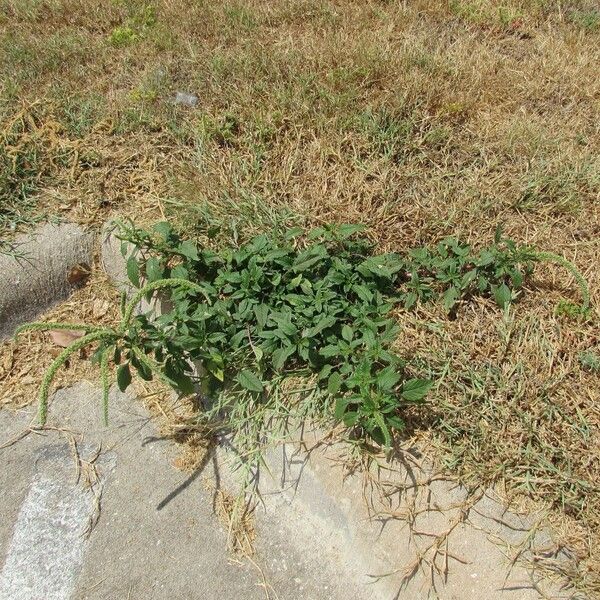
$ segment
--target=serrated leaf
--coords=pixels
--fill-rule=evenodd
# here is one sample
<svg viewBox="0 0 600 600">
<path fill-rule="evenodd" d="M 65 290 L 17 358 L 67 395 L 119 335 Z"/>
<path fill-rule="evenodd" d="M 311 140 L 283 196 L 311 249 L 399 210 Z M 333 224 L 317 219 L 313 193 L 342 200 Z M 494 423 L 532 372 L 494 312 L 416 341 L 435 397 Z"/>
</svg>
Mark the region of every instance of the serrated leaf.
<svg viewBox="0 0 600 600">
<path fill-rule="evenodd" d="M 368 328 L 363 331 L 363 342 L 368 349 L 372 348 L 376 345 L 377 341 L 376 334 L 372 329 Z"/>
<path fill-rule="evenodd" d="M 254 307 L 254 312 L 257 322 L 259 330 L 265 329 L 264 328 L 268 318 L 269 311 L 269 307 L 265 304 L 259 304 Z"/>
<path fill-rule="evenodd" d="M 376 382 L 379 387 L 385 390 L 389 390 L 393 389 L 395 385 L 399 382 L 402 376 L 397 372 L 395 370 L 393 366 L 388 366 L 379 372 L 376 377 Z"/>
<path fill-rule="evenodd" d="M 247 369 L 243 369 L 234 379 L 244 388 L 250 391 L 255 392 L 261 392 L 264 390 L 264 386 L 261 380 L 257 376 L 257 375 Z"/>
<path fill-rule="evenodd" d="M 156 223 L 153 227 L 154 231 L 160 235 L 163 239 L 163 240 L 167 241 L 171 235 L 173 230 L 170 224 L 165 221 Z"/>
<path fill-rule="evenodd" d="M 360 284 L 358 285 L 354 285 L 352 289 L 360 299 L 364 302 L 371 302 L 373 298 L 373 294 L 367 286 Z"/>
<path fill-rule="evenodd" d="M 347 407 L 354 401 L 351 397 L 349 398 L 338 398 L 336 401 L 334 413 L 334 418 L 337 420 L 342 420 L 343 416 L 347 409 Z"/>
<path fill-rule="evenodd" d="M 303 229 L 299 227 L 294 227 L 287 229 L 284 234 L 284 238 L 287 240 L 290 240 L 296 237 L 297 237 L 303 233 Z"/>
<path fill-rule="evenodd" d="M 477 275 L 477 269 L 471 269 L 463 276 L 461 282 L 461 287 L 464 289 L 462 290 L 467 289 L 470 284 L 476 279 Z"/>
<path fill-rule="evenodd" d="M 409 310 L 416 304 L 418 297 L 416 293 L 414 292 L 408 292 L 408 293 L 404 295 L 403 300 L 404 307 L 408 310 Z"/>
<path fill-rule="evenodd" d="M 401 395 L 403 399 L 409 402 L 418 402 L 424 398 L 433 384 L 432 380 L 418 379 L 411 379 L 403 383 Z"/>
<path fill-rule="evenodd" d="M 326 230 L 322 227 L 317 227 L 310 231 L 307 235 L 307 239 L 312 240 L 322 237 L 326 232 Z"/>
<path fill-rule="evenodd" d="M 357 411 L 349 411 L 343 414 L 343 421 L 345 426 L 350 427 L 354 426 L 357 422 L 359 417 L 359 415 Z"/>
<path fill-rule="evenodd" d="M 454 307 L 460 295 L 459 291 L 456 287 L 452 286 L 446 290 L 443 296 L 443 303 L 446 310 L 449 311 Z"/>
<path fill-rule="evenodd" d="M 181 394 L 188 395 L 194 393 L 195 389 L 194 383 L 190 377 L 184 373 L 180 372 L 169 378 L 172 379 L 176 385 L 178 390 Z"/>
<path fill-rule="evenodd" d="M 383 416 L 379 411 L 373 412 L 373 420 L 377 423 L 378 427 L 371 430 L 370 433 L 373 438 L 379 443 L 381 444 L 382 442 L 379 436 L 375 434 L 380 431 L 383 436 L 383 442 L 386 447 L 390 447 L 392 443 L 391 435 Z"/>
<path fill-rule="evenodd" d="M 162 268 L 159 260 L 154 257 L 150 257 L 146 262 L 145 269 L 146 273 L 146 277 L 149 284 L 160 279 L 163 277 L 163 268 Z"/>
<path fill-rule="evenodd" d="M 325 329 L 332 326 L 336 323 L 336 318 L 332 316 L 325 316 L 320 318 L 320 319 L 316 325 L 303 331 L 303 337 L 308 338 L 312 338 L 316 336 L 320 333 Z"/>
<path fill-rule="evenodd" d="M 319 376 L 318 376 L 320 380 L 325 379 L 329 376 L 333 368 L 333 366 L 329 364 L 325 364 L 327 365 L 324 365 L 319 373 Z"/>
<path fill-rule="evenodd" d="M 331 344 L 324 347 L 320 350 L 321 357 L 322 356 L 328 358 L 336 356 L 339 354 L 340 350 L 339 346 Z"/>
<path fill-rule="evenodd" d="M 366 228 L 366 226 L 362 224 L 340 224 L 336 229 L 337 237 L 340 239 L 346 239 L 357 233 L 363 232 Z"/>
<path fill-rule="evenodd" d="M 234 335 L 230 338 L 229 343 L 232 348 L 238 348 L 241 342 L 247 335 L 247 331 L 244 329 L 239 331 Z"/>
<path fill-rule="evenodd" d="M 189 271 L 182 265 L 176 265 L 171 271 L 170 276 L 174 278 L 187 279 L 189 278 Z"/>
<path fill-rule="evenodd" d="M 278 326 L 278 330 L 284 334 L 285 336 L 290 337 L 294 336 L 297 332 L 296 326 L 292 323 L 284 319 L 274 319 Z"/>
<path fill-rule="evenodd" d="M 519 269 L 516 269 L 512 270 L 510 275 L 513 286 L 517 289 L 521 288 L 523 284 L 523 275 L 520 271 Z"/>
<path fill-rule="evenodd" d="M 257 362 L 261 361 L 264 355 L 264 353 L 261 347 L 259 346 L 254 345 L 253 344 L 252 349 L 255 355 Z"/>
<path fill-rule="evenodd" d="M 387 425 L 394 428 L 398 430 L 402 430 L 405 429 L 405 423 L 399 416 L 395 415 L 387 415 L 386 417 L 386 421 Z"/>
<path fill-rule="evenodd" d="M 222 365 L 218 364 L 213 361 L 207 361 L 205 366 L 208 372 L 212 374 L 219 382 L 224 382 L 224 371 Z"/>
<path fill-rule="evenodd" d="M 285 363 L 289 357 L 293 354 L 295 350 L 294 346 L 284 346 L 274 351 L 272 355 L 272 360 L 273 366 L 275 370 L 280 371 L 284 367 Z"/>
<path fill-rule="evenodd" d="M 131 364 L 136 370 L 139 377 L 145 381 L 151 381 L 153 377 L 152 370 L 148 367 L 146 363 L 139 360 L 135 354 L 133 354 L 130 360 Z"/>
<path fill-rule="evenodd" d="M 328 255 L 326 248 L 322 245 L 319 244 L 308 248 L 308 249 L 302 252 L 297 256 L 292 265 L 292 270 L 297 273 L 305 271 L 323 259 Z"/>
</svg>

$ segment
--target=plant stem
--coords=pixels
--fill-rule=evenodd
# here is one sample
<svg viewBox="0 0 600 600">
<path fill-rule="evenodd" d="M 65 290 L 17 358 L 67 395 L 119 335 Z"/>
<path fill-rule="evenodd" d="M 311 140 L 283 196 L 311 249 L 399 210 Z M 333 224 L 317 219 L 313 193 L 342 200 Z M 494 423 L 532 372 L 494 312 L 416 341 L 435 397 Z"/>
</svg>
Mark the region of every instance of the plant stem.
<svg viewBox="0 0 600 600">
<path fill-rule="evenodd" d="M 170 278 L 168 279 L 162 279 L 146 285 L 137 291 L 125 308 L 122 321 L 119 329 L 119 333 L 123 333 L 129 324 L 134 310 L 137 305 L 145 295 L 158 289 L 177 288 L 185 289 L 202 294 L 208 301 L 210 299 L 203 288 L 199 285 L 185 279 L 177 278 Z"/>
</svg>

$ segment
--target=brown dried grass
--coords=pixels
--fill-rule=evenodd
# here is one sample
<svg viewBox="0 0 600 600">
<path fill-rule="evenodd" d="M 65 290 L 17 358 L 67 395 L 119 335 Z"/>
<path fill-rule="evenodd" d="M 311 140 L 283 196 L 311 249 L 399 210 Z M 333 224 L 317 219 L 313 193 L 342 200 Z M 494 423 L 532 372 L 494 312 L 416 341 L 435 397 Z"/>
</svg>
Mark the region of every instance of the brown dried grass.
<svg viewBox="0 0 600 600">
<path fill-rule="evenodd" d="M 47 368 L 62 349 L 54 344 L 49 333 L 33 331 L 21 334 L 18 339 L 10 339 L 0 343 L 0 407 L 20 408 L 36 401 L 41 380 Z M 43 321 L 85 323 L 96 323 L 113 326 L 119 322 L 119 295 L 102 270 L 95 267 L 85 286 L 73 292 L 69 299 L 46 312 L 38 320 Z M 68 362 L 65 369 L 58 372 L 55 384 L 57 388 L 70 385 L 79 380 L 98 381 L 98 369 L 86 360 L 79 360 L 90 356 L 86 350 L 77 358 Z"/>
<path fill-rule="evenodd" d="M 599 351 L 600 251 L 600 130 L 599 29 L 593 27 L 594 5 L 582 0 L 548 4 L 531 0 L 433 2 L 250 1 L 242 4 L 211 2 L 195 5 L 179 0 L 157 1 L 157 22 L 128 47 L 112 47 L 107 40 L 114 27 L 134 21 L 142 4 L 130 1 L 91 8 L 78 0 L 25 4 L 0 1 L 0 33 L 10 33 L 11 45 L 0 63 L 4 119 L 13 118 L 21 106 L 34 119 L 29 133 L 37 135 L 51 163 L 56 148 L 71 158 L 68 166 L 42 171 L 39 183 L 39 208 L 94 226 L 112 214 L 130 216 L 143 222 L 166 216 L 195 236 L 203 230 L 209 209 L 215 219 L 235 221 L 241 237 L 272 227 L 277 211 L 288 210 L 307 226 L 326 221 L 364 221 L 382 249 L 402 250 L 456 234 L 479 246 L 490 242 L 498 223 L 511 238 L 565 255 L 580 268 L 590 283 L 594 312 L 585 323 L 554 315 L 560 298 L 577 299 L 572 280 L 555 266 L 539 266 L 534 283 L 507 317 L 485 301 L 466 304 L 452 322 L 435 306 L 399 316 L 402 328 L 398 349 L 429 364 L 440 381 L 427 406 L 411 415 L 413 432 L 444 466 L 472 483 L 497 482 L 515 502 L 533 501 L 547 505 L 582 560 L 575 582 L 599 596 L 600 494 L 599 375 L 583 368 L 578 359 L 580 351 Z M 2 397 L 22 404 L 32 399 L 50 349 L 40 334 L 31 334 L 32 346 L 5 345 L 0 356 Z M 173 107 L 170 100 L 176 89 L 198 93 L 198 110 Z M 85 114 L 85 98 L 100 97 L 98 110 L 74 128 L 66 113 Z M 182 427 L 186 419 L 161 405 L 168 421 Z M 69 305 L 59 317 L 94 316 Z M 18 393 L 17 380 L 31 386 Z"/>
</svg>

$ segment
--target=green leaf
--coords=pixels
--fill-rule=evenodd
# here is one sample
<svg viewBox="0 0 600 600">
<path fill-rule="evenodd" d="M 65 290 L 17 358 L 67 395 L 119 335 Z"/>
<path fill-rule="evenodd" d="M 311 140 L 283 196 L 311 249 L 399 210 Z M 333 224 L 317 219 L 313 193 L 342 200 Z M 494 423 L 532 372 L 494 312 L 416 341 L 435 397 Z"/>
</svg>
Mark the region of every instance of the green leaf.
<svg viewBox="0 0 600 600">
<path fill-rule="evenodd" d="M 291 346 L 285 346 L 278 349 L 273 352 L 272 357 L 273 366 L 275 370 L 280 371 L 284 367 L 285 363 L 290 356 L 295 352 L 295 347 L 290 345 Z"/>
<path fill-rule="evenodd" d="M 178 253 L 192 260 L 198 261 L 199 257 L 196 245 L 192 241 L 186 240 L 179 245 L 178 249 Z"/>
<path fill-rule="evenodd" d="M 352 289 L 360 299 L 364 302 L 370 303 L 373 298 L 373 294 L 366 285 L 358 284 L 360 285 L 354 285 Z"/>
<path fill-rule="evenodd" d="M 416 303 L 418 299 L 417 293 L 413 292 L 409 292 L 403 296 L 404 300 L 403 298 L 404 307 L 408 310 L 410 310 Z"/>
<path fill-rule="evenodd" d="M 454 307 L 460 295 L 459 291 L 456 287 L 452 286 L 446 290 L 443 296 L 443 303 L 446 310 L 449 311 Z"/>
<path fill-rule="evenodd" d="M 230 338 L 229 343 L 230 347 L 235 348 L 233 349 L 238 348 L 242 340 L 246 338 L 247 336 L 247 330 L 243 329 L 242 329 Z"/>
<path fill-rule="evenodd" d="M 340 353 L 340 349 L 338 345 L 335 345 L 331 344 L 324 347 L 320 350 L 320 355 L 324 357 L 328 358 L 336 356 Z"/>
<path fill-rule="evenodd" d="M 136 288 L 140 288 L 140 272 L 139 265 L 137 260 L 134 256 L 130 256 L 126 264 L 126 268 L 128 277 L 130 281 Z"/>
<path fill-rule="evenodd" d="M 303 233 L 303 229 L 299 227 L 293 227 L 287 229 L 284 234 L 284 238 L 288 240 L 295 239 L 293 238 L 297 237 Z"/>
<path fill-rule="evenodd" d="M 151 381 L 153 377 L 152 371 L 145 362 L 140 361 L 134 353 L 130 360 L 132 365 L 136 370 L 138 374 L 143 380 L 147 381 Z"/>
<path fill-rule="evenodd" d="M 325 329 L 332 326 L 336 323 L 336 318 L 332 316 L 325 316 L 320 319 L 316 325 L 310 328 L 304 330 L 302 335 L 306 338 L 312 338 L 316 336 L 320 333 Z"/>
<path fill-rule="evenodd" d="M 323 259 L 328 256 L 327 250 L 324 246 L 319 244 L 319 245 L 312 246 L 298 255 L 292 265 L 292 270 L 297 273 L 305 271 Z"/>
<path fill-rule="evenodd" d="M 362 224 L 342 224 L 337 227 L 335 231 L 339 239 L 346 239 L 357 233 L 363 232 L 366 228 L 366 226 Z"/>
<path fill-rule="evenodd" d="M 119 388 L 121 392 L 125 392 L 125 391 L 130 384 L 132 380 L 129 364 L 125 364 L 119 366 L 117 370 L 117 383 Z"/>
<path fill-rule="evenodd" d="M 265 304 L 259 304 L 254 307 L 254 312 L 257 322 L 259 330 L 263 330 L 267 321 L 269 312 L 269 306 Z"/>
<path fill-rule="evenodd" d="M 348 398 L 338 398 L 335 405 L 334 416 L 335 420 L 342 420 L 343 417 L 349 405 L 355 402 L 353 396 Z"/>
<path fill-rule="evenodd" d="M 317 227 L 309 232 L 307 235 L 307 239 L 312 240 L 322 237 L 326 232 L 325 228 L 321 227 Z"/>
<path fill-rule="evenodd" d="M 320 380 L 326 379 L 330 374 L 333 368 L 333 366 L 329 364 L 325 364 L 322 368 L 318 376 Z"/>
<path fill-rule="evenodd" d="M 409 402 L 418 402 L 424 398 L 433 384 L 432 380 L 418 379 L 411 379 L 403 383 L 401 395 L 403 399 Z"/>
<path fill-rule="evenodd" d="M 341 387 L 342 381 L 341 376 L 339 372 L 335 372 L 331 374 L 328 380 L 327 391 L 328 389 L 329 394 L 334 395 L 338 393 Z"/>
<path fill-rule="evenodd" d="M 257 362 L 261 361 L 264 355 L 264 353 L 261 347 L 259 346 L 254 345 L 253 344 L 252 349 L 255 355 Z"/>
<path fill-rule="evenodd" d="M 172 379 L 176 385 L 179 392 L 185 395 L 189 395 L 195 392 L 195 388 L 194 384 L 192 380 L 187 374 L 180 372 L 169 378 Z"/>
<path fill-rule="evenodd" d="M 163 269 L 158 259 L 154 257 L 150 257 L 146 262 L 145 268 L 146 272 L 146 277 L 149 283 L 151 283 L 160 279 L 163 277 Z"/>
<path fill-rule="evenodd" d="M 243 369 L 234 379 L 244 388 L 250 391 L 255 392 L 261 392 L 264 390 L 264 386 L 261 380 L 257 376 L 257 375 L 247 369 Z"/>
<path fill-rule="evenodd" d="M 301 282 L 303 278 L 302 274 L 299 275 L 295 277 L 289 282 L 288 289 L 292 290 L 296 288 Z"/>
<path fill-rule="evenodd" d="M 405 423 L 399 416 L 395 415 L 386 415 L 386 421 L 387 425 L 394 428 L 398 430 L 402 430 L 405 429 Z"/>
<path fill-rule="evenodd" d="M 379 372 L 376 377 L 376 382 L 379 387 L 385 390 L 391 390 L 398 383 L 402 376 L 396 372 L 393 366 L 388 366 Z"/>
<path fill-rule="evenodd" d="M 496 302 L 501 308 L 505 308 L 511 302 L 512 298 L 512 293 L 510 289 L 506 284 L 503 284 L 499 286 L 494 286 L 492 290 Z"/>
<path fill-rule="evenodd" d="M 274 320 L 278 326 L 278 330 L 282 332 L 285 336 L 290 337 L 294 336 L 298 331 L 296 326 L 288 320 L 284 318 L 274 318 Z"/>
<path fill-rule="evenodd" d="M 477 269 L 471 269 L 463 276 L 461 282 L 461 286 L 463 290 L 466 290 L 470 285 L 477 277 Z"/>
<path fill-rule="evenodd" d="M 187 279 L 189 278 L 189 271 L 182 265 L 176 265 L 175 267 L 171 269 L 171 271 L 170 276 L 174 278 Z"/>
<path fill-rule="evenodd" d="M 377 341 L 376 336 L 376 332 L 369 328 L 366 328 L 363 332 L 363 336 L 362 340 L 368 349 L 372 348 L 376 345 Z"/>
<path fill-rule="evenodd" d="M 349 342 L 352 341 L 354 333 L 353 328 L 348 325 L 344 325 L 342 328 L 342 335 L 343 339 Z"/>
<path fill-rule="evenodd" d="M 523 275 L 519 269 L 518 268 L 513 270 L 512 270 L 510 274 L 512 284 L 513 284 L 514 288 L 518 289 L 522 287 L 523 283 Z"/>
<path fill-rule="evenodd" d="M 391 447 L 392 443 L 391 435 L 383 416 L 379 411 L 373 412 L 373 420 L 378 424 L 378 428 L 370 431 L 373 438 L 379 443 L 381 443 L 381 438 L 375 435 L 378 430 L 383 434 L 384 440 L 383 440 L 386 447 Z"/>
<path fill-rule="evenodd" d="M 355 425 L 358 421 L 359 415 L 357 411 L 349 411 L 345 413 L 344 412 L 343 419 L 344 425 L 347 427 L 351 427 Z"/>
<path fill-rule="evenodd" d="M 398 271 L 405 267 L 404 262 L 399 259 L 397 255 L 393 254 L 385 254 L 383 255 L 373 256 L 366 259 L 357 267 L 357 271 L 365 277 L 370 277 L 370 275 L 374 275 L 378 277 L 389 278 L 393 276 Z"/>
<path fill-rule="evenodd" d="M 162 237 L 164 241 L 167 241 L 171 235 L 173 231 L 171 225 L 165 221 L 154 224 L 153 229 L 157 233 Z"/>
</svg>

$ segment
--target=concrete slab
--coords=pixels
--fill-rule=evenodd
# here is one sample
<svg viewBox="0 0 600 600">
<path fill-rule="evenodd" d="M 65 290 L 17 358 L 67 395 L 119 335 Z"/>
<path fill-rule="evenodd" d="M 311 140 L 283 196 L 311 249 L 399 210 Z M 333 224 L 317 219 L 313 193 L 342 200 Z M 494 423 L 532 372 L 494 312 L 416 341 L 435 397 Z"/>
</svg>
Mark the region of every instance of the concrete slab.
<svg viewBox="0 0 600 600">
<path fill-rule="evenodd" d="M 278 553 L 271 534 L 276 526 L 281 530 L 280 536 L 294 541 L 295 545 L 304 548 L 306 558 L 323 557 L 357 589 L 361 590 L 360 598 L 405 600 L 427 598 L 450 600 L 532 600 L 544 597 L 532 586 L 530 572 L 521 564 L 511 564 L 509 549 L 517 547 L 529 537 L 532 521 L 506 510 L 491 490 L 477 501 L 464 523 L 459 523 L 443 543 L 432 570 L 432 552 L 427 550 L 435 541 L 435 537 L 452 528 L 460 515 L 467 493 L 453 482 L 440 480 L 421 487 L 391 494 L 389 504 L 378 499 L 378 493 L 361 474 L 345 472 L 340 459 L 344 452 L 340 445 L 312 447 L 308 436 L 304 451 L 290 445 L 280 447 L 270 453 L 260 478 L 262 501 L 257 508 L 257 547 L 263 556 L 268 557 Z M 414 478 L 424 481 L 429 474 L 414 469 L 411 475 L 395 464 L 396 471 L 387 474 L 388 493 L 396 486 L 400 489 Z M 572 590 L 561 590 L 553 581 L 535 583 L 550 599 L 572 598 Z M 530 540 L 537 550 L 551 551 L 553 544 L 547 532 L 541 531 Z M 406 581 L 404 576 L 410 572 L 419 553 L 429 558 Z M 227 455 L 220 453 L 222 473 L 226 472 Z M 414 517 L 412 528 L 407 522 Z"/>
<path fill-rule="evenodd" d="M 531 524 L 517 515 L 509 514 L 490 494 L 479 501 L 470 519 L 454 528 L 436 562 L 441 572 L 432 576 L 426 565 L 403 583 L 403 576 L 418 551 L 424 552 L 433 539 L 430 534 L 444 532 L 456 519 L 466 492 L 449 482 L 435 481 L 413 497 L 407 491 L 392 497 L 390 505 L 375 503 L 381 514 L 374 519 L 363 499 L 365 490 L 363 477 L 344 473 L 337 461 L 341 447 L 313 448 L 309 455 L 288 444 L 269 453 L 261 487 L 262 502 L 256 509 L 256 554 L 251 561 L 234 559 L 226 550 L 227 533 L 213 513 L 213 496 L 202 481 L 205 476 L 234 490 L 236 477 L 231 468 L 231 454 L 220 449 L 204 471 L 188 476 L 170 465 L 177 452 L 170 442 L 158 438 L 148 416 L 137 401 L 115 391 L 111 394 L 111 427 L 101 427 L 100 390 L 83 383 L 56 393 L 51 401 L 49 425 L 63 430 L 32 434 L 0 452 L 0 591 L 7 581 L 17 586 L 16 570 L 33 583 L 39 575 L 30 565 L 43 562 L 46 553 L 58 552 L 64 559 L 60 563 L 63 596 L 28 592 L 15 598 L 121 599 L 223 599 L 338 600 L 413 600 L 432 598 L 448 600 L 534 600 L 542 596 L 531 586 L 528 571 L 518 564 L 511 569 L 502 547 L 489 540 L 507 536 L 506 543 L 519 544 Z M 95 466 L 101 485 L 100 519 L 88 539 L 80 536 L 96 498 L 72 478 L 75 468 L 70 448 L 75 444 Z M 17 413 L 0 410 L 0 443 L 18 434 L 34 416 L 34 408 Z M 54 503 L 40 496 L 39 483 L 45 477 L 54 483 L 54 492 L 70 510 L 68 520 L 53 512 Z M 57 534 L 40 536 L 40 544 L 31 542 L 41 519 Z M 410 482 L 410 473 L 398 471 L 387 482 L 395 485 Z M 543 583 L 549 598 L 568 598 L 554 585 Z M 415 518 L 412 530 L 406 523 L 411 509 Z M 385 510 L 400 518 L 386 519 Z M 99 447 L 98 459 L 89 459 Z M 30 515 L 24 523 L 22 513 Z"/>
<path fill-rule="evenodd" d="M 105 483 L 102 491 L 100 520 L 82 547 L 83 565 L 73 558 L 71 576 L 77 580 L 70 598 L 84 600 L 132 598 L 156 599 L 241 598 L 320 599 L 363 598 L 359 590 L 346 583 L 342 575 L 335 573 L 325 558 L 307 557 L 302 548 L 291 542 L 286 529 L 269 532 L 271 542 L 269 561 L 258 555 L 251 561 L 237 560 L 227 552 L 227 533 L 213 513 L 213 499 L 199 473 L 191 477 L 177 470 L 170 463 L 176 456 L 172 443 L 158 438 L 148 416 L 135 401 L 117 392 L 111 394 L 111 424 L 108 429 L 101 426 L 100 391 L 89 384 L 82 383 L 56 393 L 51 400 L 49 427 L 60 427 L 63 431 L 31 434 L 14 445 L 0 450 L 0 488 L 4 499 L 0 507 L 0 579 L 15 561 L 12 555 L 15 536 L 19 536 L 19 515 L 36 489 L 36 453 L 55 451 L 64 464 L 65 437 L 91 448 L 101 444 L 101 457 L 109 456 L 114 464 L 109 470 L 100 463 L 98 470 Z M 18 412 L 0 411 L 0 443 L 14 437 L 33 420 L 35 410 Z M 69 525 L 73 537 L 88 520 L 84 510 L 78 510 Z M 61 485 L 66 498 L 77 486 L 65 472 Z M 40 553 L 32 548 L 29 556 L 32 561 Z M 57 547 L 47 543 L 46 551 L 51 554 Z M 46 598 L 42 595 L 23 596 L 31 599 Z"/>
<path fill-rule="evenodd" d="M 68 600 L 72 595 L 82 565 L 86 534 L 96 517 L 98 509 L 97 502 L 104 484 L 104 478 L 87 481 L 89 485 L 79 485 L 73 476 L 74 456 L 68 444 L 51 444 L 40 448 L 34 455 L 34 472 L 29 488 L 16 519 L 10 544 L 6 552 L 6 558 L 0 577 L 0 600 L 28 600 L 37 596 L 48 600 Z M 82 460 L 89 464 L 94 451 L 91 447 L 83 447 L 78 450 Z M 108 454 L 104 454 L 103 459 L 105 474 L 111 469 L 107 460 L 113 458 Z"/>
<path fill-rule="evenodd" d="M 101 516 L 89 538 L 81 543 L 81 528 L 87 525 L 87 509 L 70 500 L 82 485 L 74 483 L 75 467 L 71 459 L 71 472 L 64 471 L 56 492 L 62 498 L 63 506 L 71 506 L 68 519 L 63 521 L 53 504 L 29 519 L 26 537 L 43 527 L 42 520 L 55 530 L 55 536 L 44 541 L 45 554 L 65 553 L 60 532 L 66 529 L 68 540 L 81 549 L 83 564 L 79 564 L 77 553 L 63 557 L 70 560 L 70 576 L 75 579 L 72 591 L 64 598 L 83 599 L 149 598 L 156 599 L 223 598 L 265 599 L 259 574 L 249 563 L 235 564 L 226 548 L 226 533 L 212 512 L 211 496 L 203 487 L 199 478 L 173 496 L 187 477 L 170 465 L 168 443 L 156 439 L 154 430 L 146 414 L 122 394 L 113 394 L 111 425 L 107 430 L 101 427 L 98 390 L 89 385 L 80 384 L 54 395 L 50 423 L 70 430 L 81 445 L 80 431 L 84 431 L 86 445 L 102 444 L 102 456 L 113 456 L 114 466 L 99 465 L 100 476 L 106 479 L 101 501 Z M 0 450 L 0 487 L 3 499 L 0 506 L 0 577 L 12 581 L 15 542 L 22 555 L 24 547 L 19 541 L 25 525 L 19 516 L 32 500 L 39 503 L 37 476 L 47 472 L 48 460 L 36 466 L 35 457 L 42 447 L 47 452 L 65 447 L 64 434 L 45 432 L 30 435 L 14 445 Z M 0 442 L 9 439 L 27 425 L 32 414 L 14 414 L 0 410 Z M 22 576 L 33 582 L 36 577 L 35 561 L 40 557 L 41 545 L 30 548 L 29 561 L 20 561 Z M 40 599 L 59 597 L 47 595 L 47 589 L 35 589 L 14 598 Z M 65 467 L 65 455 L 58 452 L 56 460 Z M 164 503 L 173 494 L 172 501 Z"/>
</svg>

